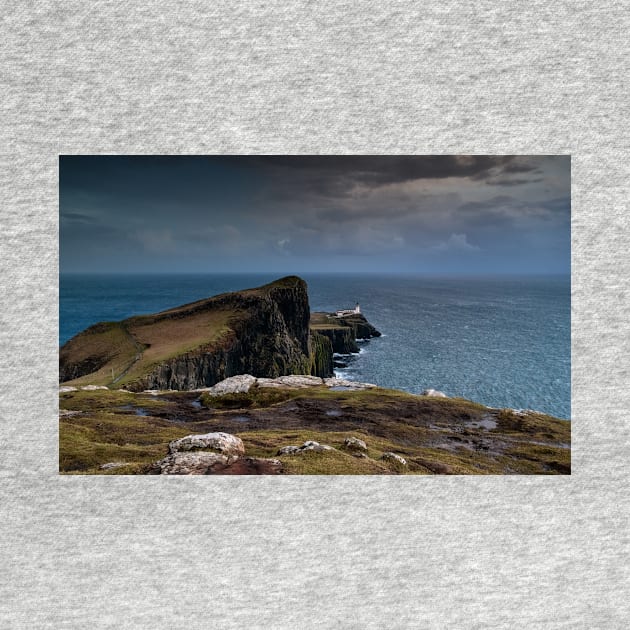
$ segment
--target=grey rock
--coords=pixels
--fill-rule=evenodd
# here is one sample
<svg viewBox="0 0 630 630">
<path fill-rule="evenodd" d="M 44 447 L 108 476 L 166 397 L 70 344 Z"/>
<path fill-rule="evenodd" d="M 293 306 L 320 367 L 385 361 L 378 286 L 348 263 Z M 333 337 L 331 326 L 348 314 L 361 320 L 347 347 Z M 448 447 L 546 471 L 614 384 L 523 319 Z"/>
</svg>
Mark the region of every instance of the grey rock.
<svg viewBox="0 0 630 630">
<path fill-rule="evenodd" d="M 302 452 L 310 450 L 318 452 L 331 451 L 336 449 L 328 445 L 322 444 L 315 441 L 306 441 L 299 450 L 304 451 Z"/>
<path fill-rule="evenodd" d="M 169 443 L 169 454 L 185 451 L 214 451 L 225 455 L 242 456 L 245 451 L 243 443 L 241 439 L 231 434 L 221 432 L 204 434 L 189 435 Z"/>
<path fill-rule="evenodd" d="M 391 452 L 384 452 L 381 457 L 381 460 L 393 462 L 406 466 L 407 464 L 406 460 L 401 456 L 395 453 Z"/>
<path fill-rule="evenodd" d="M 347 388 L 353 390 L 360 390 L 376 388 L 378 386 L 370 383 L 366 383 L 355 381 L 351 381 L 346 379 L 336 378 L 330 378 L 324 379 L 324 384 L 328 387 L 342 387 Z"/>
<path fill-rule="evenodd" d="M 223 468 L 238 458 L 231 458 L 223 454 L 206 452 L 176 452 L 170 454 L 165 458 L 155 463 L 153 466 L 159 474 L 188 475 L 198 475 L 207 474 L 218 468 Z"/>
<path fill-rule="evenodd" d="M 442 392 L 438 390 L 432 389 L 426 389 L 420 394 L 424 396 L 437 397 L 444 398 L 448 398 L 448 396 Z"/>
<path fill-rule="evenodd" d="M 323 379 L 317 376 L 301 375 L 288 375 L 271 379 L 267 378 L 258 378 L 258 387 L 265 388 L 277 388 L 286 389 L 305 388 L 323 385 Z"/>
<path fill-rule="evenodd" d="M 359 439 L 355 437 L 349 437 L 344 440 L 344 445 L 348 450 L 359 451 L 367 451 L 367 445 L 364 441 Z"/>
<path fill-rule="evenodd" d="M 300 447 L 294 445 L 282 447 L 278 450 L 277 455 L 300 455 L 307 451 L 322 452 L 332 451 L 336 449 L 328 445 L 322 444 L 315 441 L 307 441 Z"/>
<path fill-rule="evenodd" d="M 247 393 L 252 387 L 256 385 L 257 378 L 248 374 L 242 374 L 227 378 L 211 387 L 207 388 L 198 389 L 194 391 L 203 391 L 213 396 L 217 396 L 232 393 Z"/>
</svg>

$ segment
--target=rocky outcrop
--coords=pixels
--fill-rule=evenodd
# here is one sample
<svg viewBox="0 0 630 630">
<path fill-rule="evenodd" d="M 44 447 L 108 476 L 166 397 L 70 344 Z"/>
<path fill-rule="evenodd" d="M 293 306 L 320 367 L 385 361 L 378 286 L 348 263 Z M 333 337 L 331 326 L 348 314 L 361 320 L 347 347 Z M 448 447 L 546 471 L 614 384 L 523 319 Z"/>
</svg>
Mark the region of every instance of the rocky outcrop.
<svg viewBox="0 0 630 630">
<path fill-rule="evenodd" d="M 223 455 L 230 456 L 240 456 L 244 455 L 245 451 L 243 443 L 241 439 L 234 435 L 222 432 L 197 435 L 189 435 L 169 443 L 169 453 L 173 454 L 177 452 L 207 450 L 217 452 Z"/>
<path fill-rule="evenodd" d="M 324 379 L 324 383 L 327 387 L 336 389 L 351 390 L 358 390 L 373 389 L 377 387 L 377 385 L 371 383 L 367 383 L 355 381 L 351 381 L 346 379 L 338 378 L 328 378 Z"/>
<path fill-rule="evenodd" d="M 349 437 L 344 440 L 344 447 L 351 451 L 360 451 L 364 452 L 367 451 L 367 444 L 362 440 L 358 438 L 354 437 Z"/>
<path fill-rule="evenodd" d="M 407 466 L 407 461 L 403 457 L 395 453 L 391 452 L 384 452 L 381 457 L 381 460 L 391 462 L 397 465 L 402 466 Z"/>
<path fill-rule="evenodd" d="M 273 379 L 267 378 L 257 378 L 248 374 L 244 374 L 228 378 L 209 388 L 200 388 L 192 391 L 203 393 L 212 396 L 221 396 L 234 393 L 249 393 L 253 388 L 284 389 L 299 389 L 323 386 L 334 389 L 343 390 L 358 390 L 373 389 L 377 387 L 375 384 L 352 381 L 333 377 L 324 379 L 310 375 L 293 375 L 281 376 Z M 154 390 L 148 390 L 143 393 L 154 393 Z"/>
<path fill-rule="evenodd" d="M 208 475 L 212 474 L 231 475 L 255 475 L 278 474 L 282 473 L 282 463 L 276 459 L 255 458 L 251 457 L 231 458 L 215 453 L 195 452 L 193 453 L 178 453 L 172 454 L 154 464 L 149 473 L 156 474 L 181 475 Z"/>
<path fill-rule="evenodd" d="M 211 474 L 227 467 L 231 462 L 236 460 L 220 453 L 208 452 L 189 452 L 183 453 L 177 452 L 169 455 L 155 464 L 154 463 L 152 472 L 159 474 L 182 475 L 196 475 Z"/>
<path fill-rule="evenodd" d="M 289 376 L 282 376 L 274 379 L 264 378 L 257 379 L 257 386 L 263 388 L 297 389 L 319 386 L 323 385 L 323 379 L 315 376 L 301 375 L 291 375 Z"/>
<path fill-rule="evenodd" d="M 236 393 L 247 393 L 251 388 L 251 387 L 256 385 L 258 379 L 250 374 L 243 374 L 230 377 L 221 381 L 210 388 L 203 388 L 195 391 L 202 391 L 214 396 Z"/>
<path fill-rule="evenodd" d="M 258 288 L 220 295 L 156 314 L 130 318 L 121 322 L 98 324 L 84 331 L 66 343 L 60 350 L 60 383 L 89 376 L 90 382 L 124 387 L 131 391 L 176 389 L 187 390 L 211 386 L 231 376 L 243 374 L 270 378 L 291 374 L 332 375 L 332 348 L 322 337 L 312 340 L 309 327 L 310 313 L 306 283 L 298 277 L 291 276 Z"/>
<path fill-rule="evenodd" d="M 279 460 L 249 457 L 244 457 L 245 451 L 242 440 L 236 436 L 222 432 L 197 435 L 189 435 L 169 443 L 169 453 L 166 457 L 150 466 L 149 474 L 190 475 L 229 474 L 278 474 L 282 472 L 282 464 Z"/>
<path fill-rule="evenodd" d="M 342 325 L 351 327 L 353 331 L 355 339 L 368 339 L 381 336 L 381 333 L 371 324 L 367 320 L 364 315 L 359 313 L 339 318 L 340 322 Z"/>
<path fill-rule="evenodd" d="M 316 333 L 329 339 L 334 353 L 347 354 L 359 352 L 359 347 L 356 339 L 368 339 L 381 336 L 380 332 L 368 322 L 364 315 L 359 313 L 338 318 L 334 313 L 317 312 L 312 314 L 310 324 L 312 333 Z"/>
</svg>

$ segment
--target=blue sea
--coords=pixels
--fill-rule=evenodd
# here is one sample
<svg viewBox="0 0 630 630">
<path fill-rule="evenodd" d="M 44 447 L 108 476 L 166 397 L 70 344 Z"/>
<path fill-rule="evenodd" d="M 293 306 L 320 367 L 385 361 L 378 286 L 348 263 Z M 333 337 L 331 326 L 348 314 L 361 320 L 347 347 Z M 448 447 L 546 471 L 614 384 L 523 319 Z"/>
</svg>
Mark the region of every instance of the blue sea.
<svg viewBox="0 0 630 630">
<path fill-rule="evenodd" d="M 300 274 L 308 282 L 311 310 L 333 311 L 342 308 L 352 308 L 358 300 L 367 319 L 383 333 L 382 337 L 361 343 L 361 353 L 343 361 L 348 366 L 337 370 L 338 376 L 418 393 L 427 388 L 439 389 L 450 396 L 461 396 L 490 406 L 536 409 L 561 418 L 570 419 L 570 277 L 521 277 L 445 278 L 418 276 L 330 275 Z M 257 286 L 276 279 L 279 275 L 94 275 L 62 274 L 60 280 L 60 345 L 95 322 L 123 319 L 132 315 L 152 313 L 220 293 Z"/>
</svg>

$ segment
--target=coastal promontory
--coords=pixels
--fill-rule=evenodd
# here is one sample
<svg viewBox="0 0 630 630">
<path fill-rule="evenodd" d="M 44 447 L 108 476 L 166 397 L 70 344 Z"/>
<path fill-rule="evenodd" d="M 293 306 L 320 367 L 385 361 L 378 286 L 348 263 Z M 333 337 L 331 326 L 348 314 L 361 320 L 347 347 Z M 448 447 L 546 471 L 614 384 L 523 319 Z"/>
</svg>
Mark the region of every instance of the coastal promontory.
<svg viewBox="0 0 630 630">
<path fill-rule="evenodd" d="M 136 391 L 147 389 L 187 390 L 210 386 L 228 377 L 240 374 L 251 374 L 257 377 L 274 377 L 293 374 L 309 374 L 321 377 L 333 376 L 333 352 L 357 352 L 356 339 L 380 335 L 362 315 L 341 318 L 321 312 L 311 315 L 306 282 L 297 276 L 289 276 L 260 287 L 219 295 L 150 315 L 135 316 L 121 321 L 98 323 L 75 336 L 60 349 L 59 378 L 61 383 L 102 385 Z"/>
</svg>

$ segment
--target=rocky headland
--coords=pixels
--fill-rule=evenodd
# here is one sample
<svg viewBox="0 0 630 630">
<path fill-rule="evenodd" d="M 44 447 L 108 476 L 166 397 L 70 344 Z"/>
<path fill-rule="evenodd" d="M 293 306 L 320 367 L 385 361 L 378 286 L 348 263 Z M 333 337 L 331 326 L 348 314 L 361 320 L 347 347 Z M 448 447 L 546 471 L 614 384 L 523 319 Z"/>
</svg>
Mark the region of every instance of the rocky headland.
<svg viewBox="0 0 630 630">
<path fill-rule="evenodd" d="M 380 337 L 381 333 L 372 325 L 368 321 L 363 314 L 356 314 L 339 317 L 333 313 L 313 312 L 310 319 L 310 328 L 313 335 L 321 335 L 330 340 L 333 352 L 340 354 L 347 354 L 360 352 L 357 340 Z"/>
<path fill-rule="evenodd" d="M 212 385 L 230 376 L 246 373 L 262 377 L 273 377 L 292 374 L 310 374 L 329 378 L 333 372 L 333 346 L 327 335 L 311 329 L 309 304 L 306 283 L 298 277 L 290 276 L 258 288 L 220 295 L 151 315 L 132 317 L 123 321 L 98 323 L 73 337 L 60 350 L 59 379 L 61 383 L 78 384 L 93 384 L 138 391 L 149 389 L 166 389 L 187 390 Z M 350 324 L 346 327 L 348 343 L 355 341 L 352 336 L 359 328 Z"/>
</svg>

